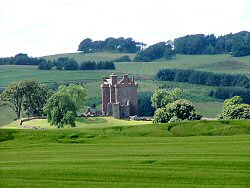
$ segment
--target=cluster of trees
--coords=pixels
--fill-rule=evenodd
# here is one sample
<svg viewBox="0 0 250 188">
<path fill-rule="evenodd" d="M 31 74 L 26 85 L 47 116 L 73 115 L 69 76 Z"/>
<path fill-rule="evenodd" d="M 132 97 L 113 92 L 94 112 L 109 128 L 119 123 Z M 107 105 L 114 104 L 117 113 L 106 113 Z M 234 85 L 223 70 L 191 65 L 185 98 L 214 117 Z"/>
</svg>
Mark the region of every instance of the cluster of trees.
<svg viewBox="0 0 250 188">
<path fill-rule="evenodd" d="M 184 99 L 179 99 L 179 97 L 182 92 L 182 90 L 178 88 L 176 88 L 176 89 L 168 91 L 163 89 L 159 90 L 156 91 L 153 95 L 151 101 L 152 99 L 152 104 L 156 109 L 153 121 L 155 123 L 161 123 L 174 122 L 186 120 L 199 120 L 203 117 L 202 116 L 201 114 L 196 112 L 194 107 L 192 103 L 188 100 Z"/>
<path fill-rule="evenodd" d="M 75 126 L 75 120 L 78 110 L 83 107 L 86 100 L 87 92 L 85 88 L 81 85 L 77 85 L 71 84 L 69 86 L 61 85 L 55 93 L 51 88 L 44 84 L 41 84 L 33 80 L 22 81 L 13 83 L 8 86 L 3 92 L 0 96 L 0 106 L 9 106 L 16 114 L 18 119 L 22 117 L 41 117 L 46 115 L 50 124 L 58 127 L 58 128 L 62 127 L 66 125 Z"/>
<path fill-rule="evenodd" d="M 111 61 L 99 61 L 101 62 L 89 61 L 83 62 L 79 65 L 77 61 L 73 58 L 65 57 L 61 57 L 54 61 L 44 61 L 37 67 L 41 70 L 49 70 L 53 68 L 54 67 L 58 70 L 86 70 L 105 69 L 111 69 L 111 70 L 115 69 L 115 66 L 113 62 Z"/>
<path fill-rule="evenodd" d="M 19 53 L 20 54 L 16 54 L 14 57 L 10 57 L 0 58 L 0 65 L 37 65 L 41 64 L 41 63 L 46 61 L 45 59 L 41 58 L 33 58 L 28 56 L 27 54 Z"/>
<path fill-rule="evenodd" d="M 232 33 L 222 36 L 216 37 L 212 34 L 210 35 L 198 34 L 192 35 L 188 35 L 178 38 L 177 37 L 174 41 L 174 45 L 176 52 L 176 53 L 187 54 L 217 54 L 230 53 L 234 56 L 243 56 L 250 55 L 250 32 L 244 31 L 233 34 Z"/>
<path fill-rule="evenodd" d="M 133 40 L 135 39 L 131 38 L 125 38 L 121 37 L 117 38 L 110 37 L 103 40 L 93 41 L 92 39 L 88 38 L 84 39 L 79 45 L 78 50 L 79 51 L 86 53 L 100 52 L 104 51 L 108 51 L 124 53 L 134 53 L 138 52 L 141 49 L 140 44 L 142 44 Z"/>
<path fill-rule="evenodd" d="M 156 79 L 163 81 L 188 82 L 187 83 L 203 85 L 216 86 L 231 86 L 248 87 L 250 83 L 250 82 L 247 76 L 243 75 L 224 74 L 207 72 L 192 70 L 169 69 L 168 69 L 162 69 L 161 71 L 160 69 L 156 75 Z"/>
<path fill-rule="evenodd" d="M 52 61 L 43 61 L 43 62 L 39 64 L 38 69 L 43 70 L 49 70 L 53 68 L 54 67 L 56 67 L 57 70 L 77 70 L 79 69 L 79 65 L 77 61 L 73 58 L 65 57 L 61 57 L 56 60 Z"/>
<path fill-rule="evenodd" d="M 160 42 L 150 46 L 144 50 L 141 51 L 137 53 L 134 59 L 134 61 L 138 62 L 142 61 L 144 62 L 148 62 L 156 59 L 163 58 L 163 57 L 167 59 L 168 60 L 174 59 L 176 55 L 175 50 L 173 50 L 173 47 L 170 42 Z"/>
<path fill-rule="evenodd" d="M 151 99 L 153 107 L 156 109 L 154 116 L 153 123 L 164 123 L 181 121 L 186 120 L 199 120 L 203 117 L 201 114 L 196 112 L 194 107 L 190 101 L 185 99 L 178 99 L 182 91 L 177 88 L 169 91 L 161 89 L 156 91 L 153 95 Z M 250 104 L 243 103 L 243 99 L 239 96 L 235 96 L 231 98 L 226 100 L 225 99 L 222 113 L 217 115 L 217 119 L 250 119 Z"/>
<path fill-rule="evenodd" d="M 82 70 L 94 70 L 98 69 L 96 70 L 107 69 L 113 70 L 115 69 L 115 65 L 113 61 L 102 61 L 98 62 L 92 61 L 85 61 L 87 62 L 82 62 L 80 65 L 79 69 Z"/>
<path fill-rule="evenodd" d="M 30 80 L 26 80 L 28 81 L 22 81 L 13 83 L 8 86 L 3 92 L 0 96 L 0 104 L 4 106 L 9 106 L 16 114 L 19 119 L 21 116 L 42 116 L 43 112 L 43 108 L 46 103 L 48 98 L 53 94 L 53 92 L 47 85 L 38 83 L 36 81 Z"/>
<path fill-rule="evenodd" d="M 221 87 L 214 89 L 209 92 L 209 96 L 219 99 L 223 99 L 223 100 L 231 98 L 235 96 L 240 96 L 243 100 L 243 102 L 250 104 L 250 89 L 246 88 L 234 87 Z"/>
<path fill-rule="evenodd" d="M 243 100 L 241 97 L 237 96 L 234 97 L 230 99 L 228 99 L 224 101 L 223 112 L 217 116 L 217 118 L 222 119 L 250 119 L 250 105 L 242 102 Z"/>
</svg>

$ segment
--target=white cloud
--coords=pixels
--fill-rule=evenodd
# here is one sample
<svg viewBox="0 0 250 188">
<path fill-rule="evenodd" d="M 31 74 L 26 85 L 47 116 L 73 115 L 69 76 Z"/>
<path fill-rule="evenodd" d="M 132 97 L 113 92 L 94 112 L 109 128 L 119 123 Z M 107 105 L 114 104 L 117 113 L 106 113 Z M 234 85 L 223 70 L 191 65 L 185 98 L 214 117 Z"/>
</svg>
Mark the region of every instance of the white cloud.
<svg viewBox="0 0 250 188">
<path fill-rule="evenodd" d="M 96 40 L 103 39 L 110 36 L 117 37 L 121 36 L 128 37 L 132 37 L 136 40 L 151 43 L 170 39 L 187 34 L 202 33 L 208 34 L 213 33 L 218 35 L 245 30 L 250 30 L 250 8 L 248 0 L 226 0 L 206 0 L 202 1 L 198 0 L 191 0 L 187 1 L 179 0 L 156 0 L 152 1 L 128 0 L 47 0 L 21 0 L 0 0 L 0 56 L 10 56 L 20 52 L 24 52 L 33 56 L 76 51 L 78 45 L 84 38 L 89 37 Z"/>
</svg>

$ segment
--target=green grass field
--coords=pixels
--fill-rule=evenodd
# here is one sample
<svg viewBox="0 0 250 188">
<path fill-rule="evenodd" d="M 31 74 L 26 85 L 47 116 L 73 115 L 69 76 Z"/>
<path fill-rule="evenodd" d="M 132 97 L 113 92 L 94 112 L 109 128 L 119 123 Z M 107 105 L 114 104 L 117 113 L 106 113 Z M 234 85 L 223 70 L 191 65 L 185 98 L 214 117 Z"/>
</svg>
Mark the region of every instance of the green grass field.
<svg viewBox="0 0 250 188">
<path fill-rule="evenodd" d="M 145 121 L 132 121 L 124 119 L 121 120 L 110 117 L 89 117 L 85 118 L 77 118 L 76 121 L 76 128 L 74 129 L 80 129 L 85 128 L 83 129 L 90 128 L 101 128 L 117 126 L 121 126 L 138 125 L 149 124 L 149 122 Z M 57 129 L 56 127 L 52 126 L 50 126 L 46 119 L 35 119 L 37 120 L 33 120 L 26 122 L 23 123 L 23 126 L 36 126 L 47 129 Z M 19 127 L 19 120 L 12 122 L 4 126 L 2 126 L 2 128 L 13 129 L 15 129 Z"/>
<path fill-rule="evenodd" d="M 197 121 L 162 125 L 114 126 L 94 128 L 87 127 L 78 129 L 25 130 L 21 129 L 0 129 L 0 149 L 1 153 L 0 168 L 0 187 L 90 187 L 248 187 L 250 183 L 250 134 L 250 121 Z M 214 135 L 212 136 L 200 136 L 202 135 Z"/>
<path fill-rule="evenodd" d="M 160 86 L 164 84 L 169 88 L 179 87 L 183 89 L 183 97 L 197 103 L 197 109 L 202 112 L 205 117 L 215 117 L 218 113 L 222 105 L 221 100 L 217 104 L 215 99 L 207 95 L 212 88 L 213 87 L 195 85 L 183 83 L 165 82 L 164 83 L 153 81 L 154 76 L 159 69 L 164 68 L 170 68 L 191 69 L 207 71 L 243 74 L 250 76 L 250 56 L 236 58 L 226 54 L 218 55 L 183 55 L 177 54 L 177 59 L 170 61 L 168 61 L 161 59 L 154 62 L 124 62 L 116 63 L 117 69 L 112 71 L 101 70 L 97 71 L 64 71 L 52 70 L 46 71 L 38 70 L 36 66 L 28 66 L 0 65 L 0 88 L 5 87 L 10 83 L 22 80 L 31 79 L 47 83 L 69 83 L 80 82 L 84 83 L 89 92 L 89 97 L 98 96 L 100 97 L 100 85 L 102 76 L 108 76 L 114 72 L 120 76 L 124 73 L 128 73 L 136 76 L 136 79 L 139 83 L 139 92 L 146 91 L 155 91 Z M 83 61 L 90 60 L 100 61 L 101 60 L 112 60 L 127 54 L 132 58 L 136 55 L 134 54 L 108 53 L 105 52 L 101 53 L 93 53 L 89 54 L 77 53 L 59 54 L 44 57 L 51 60 L 66 56 L 75 58 L 79 63 Z M 0 126 L 10 122 L 15 117 L 12 112 L 8 110 L 5 112 L 0 109 Z"/>
<path fill-rule="evenodd" d="M 176 60 L 168 61 L 161 59 L 154 62 L 124 62 L 116 63 L 117 70 L 111 71 L 59 71 L 55 70 L 45 71 L 37 70 L 37 66 L 6 66 L 0 65 L 0 86 L 5 86 L 12 82 L 27 79 L 35 79 L 42 82 L 70 81 L 84 80 L 89 81 L 97 80 L 101 80 L 102 76 L 109 76 L 113 72 L 119 74 L 126 73 L 130 73 L 138 76 L 142 79 L 152 79 L 158 70 L 162 68 L 170 68 L 191 69 L 207 71 L 218 72 L 232 73 L 243 74 L 250 76 L 250 56 L 236 58 L 226 54 L 218 55 L 180 55 L 178 54 Z M 108 53 L 96 53 L 90 54 L 74 53 L 69 54 L 63 54 L 48 56 L 45 57 L 48 59 L 55 59 L 59 57 L 67 56 L 76 58 L 79 62 L 87 60 L 111 60 L 124 55 L 134 56 L 134 54 Z"/>
<path fill-rule="evenodd" d="M 8 107 L 0 107 L 0 127 L 4 125 L 8 124 L 14 121 L 15 117 L 16 119 L 17 117 L 13 110 Z"/>
<path fill-rule="evenodd" d="M 133 53 L 115 53 L 105 52 L 91 53 L 85 54 L 87 53 L 77 52 L 79 53 L 74 53 L 58 54 L 47 56 L 42 57 L 49 60 L 56 60 L 60 57 L 68 57 L 73 58 L 79 62 L 79 63 L 90 60 L 95 61 L 111 61 L 120 57 L 125 56 L 129 56 L 132 60 L 135 56 L 135 54 Z"/>
</svg>

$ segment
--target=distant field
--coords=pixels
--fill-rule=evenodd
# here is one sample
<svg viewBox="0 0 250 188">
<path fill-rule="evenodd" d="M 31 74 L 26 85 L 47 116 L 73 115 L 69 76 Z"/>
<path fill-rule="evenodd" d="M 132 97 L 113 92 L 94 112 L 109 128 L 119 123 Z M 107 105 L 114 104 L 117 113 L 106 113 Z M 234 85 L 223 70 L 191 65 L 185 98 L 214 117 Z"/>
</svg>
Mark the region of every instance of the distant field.
<svg viewBox="0 0 250 188">
<path fill-rule="evenodd" d="M 215 118 L 218 114 L 222 113 L 223 107 L 223 102 L 218 102 L 214 101 L 216 102 L 195 102 L 194 105 L 195 109 L 196 107 L 196 111 L 200 112 L 204 117 L 209 118 Z"/>
<path fill-rule="evenodd" d="M 6 86 L 11 83 L 17 81 L 30 79 L 34 79 L 40 82 L 46 82 L 48 83 L 70 81 L 80 81 L 85 82 L 100 81 L 102 80 L 102 76 L 109 76 L 114 71 L 97 71 L 99 70 L 93 71 L 70 71 L 48 70 L 38 70 L 36 66 L 15 66 L 17 65 L 10 66 L 0 65 L 0 86 Z"/>
<path fill-rule="evenodd" d="M 200 121 L 163 125 L 149 125 L 90 128 L 83 129 L 20 130 L 0 129 L 0 148 L 1 154 L 0 167 L 0 187 L 39 187 L 104 187 L 247 187 L 250 183 L 250 152 L 249 148 L 250 140 L 249 121 Z M 192 135 L 215 135 L 213 136 L 190 136 Z"/>
<path fill-rule="evenodd" d="M 77 53 L 73 53 L 59 54 L 47 56 L 42 57 L 49 60 L 55 60 L 59 58 L 60 57 L 69 57 L 73 58 L 79 62 L 79 63 L 90 60 L 95 61 L 111 61 L 118 58 L 122 56 L 129 56 L 132 60 L 135 56 L 135 54 L 133 53 L 111 53 L 107 52 L 91 53 L 87 53 L 89 54 L 79 52 Z"/>
<path fill-rule="evenodd" d="M 142 79 L 153 79 L 158 70 L 162 68 L 169 68 L 192 69 L 207 71 L 218 72 L 232 73 L 243 74 L 250 76 L 250 56 L 238 58 L 234 58 L 229 55 L 222 54 L 224 55 L 177 55 L 176 59 L 171 61 L 161 60 L 154 62 L 122 62 L 116 63 L 117 69 L 112 71 L 61 71 L 55 70 L 45 71 L 37 70 L 37 66 L 0 66 L 0 86 L 5 86 L 10 83 L 15 81 L 27 79 L 35 79 L 42 82 L 70 81 L 83 80 L 90 81 L 97 80 L 101 80 L 102 76 L 109 76 L 113 72 L 114 72 L 120 75 L 124 73 L 130 73 Z M 65 56 L 69 55 L 71 57 L 76 56 L 78 59 L 78 61 L 84 61 L 87 56 L 91 60 L 95 60 L 99 58 L 106 60 L 109 58 L 112 59 L 115 57 L 120 57 L 122 54 L 110 53 L 101 53 L 85 54 L 73 53 L 71 54 L 64 54 L 51 56 L 47 56 L 47 59 L 51 59 L 56 58 L 60 56 Z M 135 54 L 130 54 L 131 57 Z"/>
<path fill-rule="evenodd" d="M 159 69 L 165 68 L 188 69 L 200 70 L 204 71 L 217 72 L 229 73 L 238 74 L 247 74 L 250 78 L 250 56 L 236 58 L 226 54 L 218 55 L 182 55 L 178 54 L 175 60 L 168 61 L 161 59 L 154 62 L 131 62 L 127 63 L 125 62 L 121 62 L 116 64 L 117 68 L 117 71 L 122 71 L 130 73 L 144 74 L 149 75 L 155 75 Z"/>
</svg>

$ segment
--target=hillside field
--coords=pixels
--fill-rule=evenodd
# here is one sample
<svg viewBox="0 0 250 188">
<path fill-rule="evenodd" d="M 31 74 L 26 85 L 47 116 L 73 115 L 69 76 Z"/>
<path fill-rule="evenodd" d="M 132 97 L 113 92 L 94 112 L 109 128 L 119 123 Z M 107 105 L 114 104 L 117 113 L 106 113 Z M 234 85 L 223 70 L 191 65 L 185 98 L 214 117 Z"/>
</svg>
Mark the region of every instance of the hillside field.
<svg viewBox="0 0 250 188">
<path fill-rule="evenodd" d="M 153 80 L 157 71 L 162 68 L 168 68 L 191 69 L 206 71 L 243 74 L 250 76 L 250 56 L 236 58 L 226 54 L 216 55 L 183 55 L 177 54 L 176 60 L 168 61 L 161 59 L 154 62 L 116 62 L 116 70 L 69 71 L 49 70 L 38 70 L 36 66 L 0 65 L 0 89 L 5 87 L 12 82 L 28 79 L 33 79 L 40 82 L 52 84 L 73 83 L 84 83 L 84 84 L 89 92 L 89 97 L 100 97 L 101 95 L 100 85 L 103 76 L 110 76 L 113 72 L 120 76 L 125 73 L 129 73 L 130 75 L 134 75 L 139 84 L 139 92 L 149 91 L 153 92 L 164 84 L 164 88 L 169 89 L 176 87 L 183 89 L 183 97 L 192 101 L 198 110 L 206 117 L 214 117 L 222 110 L 222 101 L 215 100 L 214 98 L 208 96 L 209 91 L 214 87 L 196 85 L 192 84 L 171 82 L 161 82 Z M 66 56 L 75 58 L 79 63 L 83 61 L 92 60 L 98 61 L 103 60 L 112 60 L 125 55 L 129 55 L 132 59 L 136 54 L 110 53 L 105 52 L 101 53 L 93 53 L 89 54 L 77 53 L 60 54 L 43 57 L 51 60 Z M 0 126 L 5 125 L 14 119 L 15 115 L 8 109 L 0 107 Z"/>
<path fill-rule="evenodd" d="M 197 121 L 180 123 L 156 125 L 136 125 L 100 127 L 93 123 L 96 127 L 87 127 L 68 129 L 35 130 L 25 129 L 0 129 L 0 148 L 1 152 L 0 169 L 0 187 L 34 187 L 73 187 L 247 187 L 250 183 L 250 152 L 249 148 L 250 142 L 250 126 L 249 121 Z"/>
</svg>

